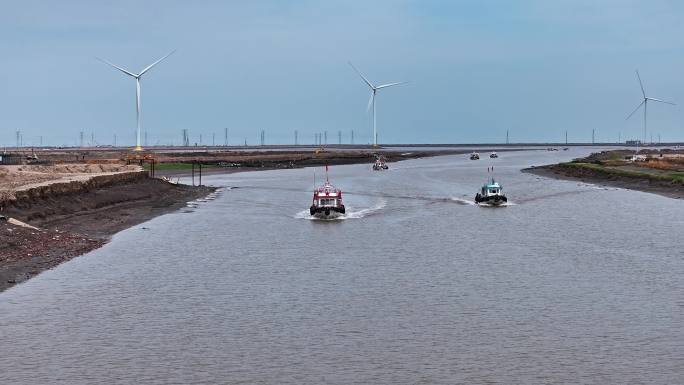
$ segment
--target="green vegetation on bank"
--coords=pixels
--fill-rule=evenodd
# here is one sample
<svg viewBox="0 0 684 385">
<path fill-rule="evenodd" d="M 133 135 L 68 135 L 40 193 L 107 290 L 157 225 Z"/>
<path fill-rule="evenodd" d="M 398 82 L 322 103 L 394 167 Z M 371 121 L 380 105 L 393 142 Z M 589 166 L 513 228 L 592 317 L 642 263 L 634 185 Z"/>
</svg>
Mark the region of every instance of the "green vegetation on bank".
<svg viewBox="0 0 684 385">
<path fill-rule="evenodd" d="M 651 172 L 642 172 L 631 170 L 627 170 L 614 167 L 610 167 L 595 163 L 587 163 L 579 161 L 572 161 L 574 162 L 561 163 L 556 166 L 567 169 L 573 169 L 579 171 L 585 170 L 591 172 L 604 175 L 610 177 L 623 177 L 648 180 L 654 181 L 684 184 L 684 172 L 674 171 L 664 171 L 655 173 Z"/>
</svg>

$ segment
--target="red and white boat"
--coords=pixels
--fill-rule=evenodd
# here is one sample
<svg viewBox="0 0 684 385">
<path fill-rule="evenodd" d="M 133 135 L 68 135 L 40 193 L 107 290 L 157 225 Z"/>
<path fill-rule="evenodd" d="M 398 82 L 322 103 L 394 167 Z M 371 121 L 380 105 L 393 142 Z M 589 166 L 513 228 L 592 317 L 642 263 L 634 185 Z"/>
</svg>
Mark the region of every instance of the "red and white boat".
<svg viewBox="0 0 684 385">
<path fill-rule="evenodd" d="M 310 210 L 310 215 L 320 219 L 333 219 L 345 214 L 345 207 L 342 201 L 342 191 L 331 184 L 327 177 L 327 165 L 326 168 L 326 179 L 325 184 L 314 189 L 313 196 L 313 201 Z"/>
</svg>

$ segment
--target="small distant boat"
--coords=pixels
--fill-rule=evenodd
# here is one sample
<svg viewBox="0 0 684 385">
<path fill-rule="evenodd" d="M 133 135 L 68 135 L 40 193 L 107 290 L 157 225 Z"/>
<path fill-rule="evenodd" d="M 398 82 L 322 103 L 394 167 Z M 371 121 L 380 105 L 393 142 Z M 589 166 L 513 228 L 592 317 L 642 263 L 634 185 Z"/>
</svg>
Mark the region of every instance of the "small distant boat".
<svg viewBox="0 0 684 385">
<path fill-rule="evenodd" d="M 342 201 L 342 191 L 331 184 L 328 179 L 327 176 L 328 167 L 326 165 L 326 180 L 323 185 L 314 189 L 313 196 L 313 201 L 310 210 L 310 215 L 319 219 L 333 219 L 345 214 L 345 207 Z"/>
<path fill-rule="evenodd" d="M 377 157 L 375 162 L 373 165 L 372 169 L 375 171 L 387 170 L 389 168 L 386 163 L 385 161 L 385 157 L 381 155 L 382 156 Z"/>
<path fill-rule="evenodd" d="M 498 158 L 498 154 L 496 152 L 492 152 L 489 156 L 491 158 Z"/>
<path fill-rule="evenodd" d="M 568 147 L 564 147 L 563 150 L 563 151 L 567 151 L 569 148 Z"/>
<path fill-rule="evenodd" d="M 474 152 L 470 154 L 470 160 L 479 160 L 480 158 L 480 157 L 479 153 L 475 152 Z"/>
<path fill-rule="evenodd" d="M 495 206 L 498 206 L 507 202 L 507 197 L 504 195 L 502 186 L 491 177 L 488 182 L 484 184 L 481 188 L 480 192 L 476 193 L 475 202 L 478 204 L 483 204 Z"/>
</svg>

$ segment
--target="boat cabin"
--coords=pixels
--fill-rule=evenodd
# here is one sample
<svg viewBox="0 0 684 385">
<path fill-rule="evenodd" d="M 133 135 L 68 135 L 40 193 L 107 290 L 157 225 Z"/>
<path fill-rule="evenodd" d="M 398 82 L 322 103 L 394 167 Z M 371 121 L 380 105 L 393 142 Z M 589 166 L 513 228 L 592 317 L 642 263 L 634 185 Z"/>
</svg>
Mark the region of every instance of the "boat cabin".
<svg viewBox="0 0 684 385">
<path fill-rule="evenodd" d="M 319 187 L 314 191 L 313 200 L 313 205 L 317 207 L 338 207 L 342 205 L 342 191 L 336 188 L 326 181 L 326 182 L 323 186 Z"/>
<path fill-rule="evenodd" d="M 496 182 L 492 179 L 490 182 L 485 185 L 482 186 L 481 193 L 482 196 L 498 195 L 502 193 L 502 189 L 499 183 L 497 182 Z"/>
</svg>

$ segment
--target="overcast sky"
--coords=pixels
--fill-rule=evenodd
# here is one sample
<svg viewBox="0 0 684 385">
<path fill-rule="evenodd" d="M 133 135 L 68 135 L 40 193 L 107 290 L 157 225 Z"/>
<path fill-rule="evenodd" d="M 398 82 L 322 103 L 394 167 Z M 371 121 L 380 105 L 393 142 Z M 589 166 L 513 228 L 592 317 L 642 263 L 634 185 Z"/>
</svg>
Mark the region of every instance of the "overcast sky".
<svg viewBox="0 0 684 385">
<path fill-rule="evenodd" d="M 181 143 L 181 129 L 189 129 L 192 142 L 210 143 L 214 132 L 217 144 L 223 143 L 223 129 L 229 127 L 229 144 L 258 143 L 260 130 L 266 130 L 266 143 L 292 143 L 295 128 L 302 143 L 312 142 L 316 132 L 328 131 L 328 142 L 335 142 L 341 129 L 345 143 L 354 129 L 357 144 L 371 141 L 372 121 L 366 110 L 370 90 L 346 63 L 350 60 L 374 83 L 407 81 L 411 83 L 379 91 L 377 102 L 379 139 L 381 143 L 502 142 L 509 128 L 512 141 L 562 141 L 567 129 L 570 141 L 591 141 L 591 129 L 596 129 L 600 140 L 642 136 L 642 114 L 624 120 L 642 98 L 634 70 L 639 68 L 648 96 L 675 101 L 679 106 L 649 105 L 649 131 L 665 140 L 684 140 L 684 2 L 611 0 L 535 1 L 364 0 L 356 1 L 23 1 L 3 2 L 0 19 L 0 145 L 14 145 L 16 129 L 21 129 L 25 145 L 37 144 L 41 135 L 45 144 L 76 145 L 81 129 L 89 142 L 92 132 L 97 143 L 110 145 L 116 133 L 119 145 L 135 143 L 135 81 L 94 58 L 100 56 L 135 73 L 174 48 L 177 52 L 144 75 L 142 82 L 143 129 L 147 131 L 149 144 Z"/>
</svg>

